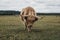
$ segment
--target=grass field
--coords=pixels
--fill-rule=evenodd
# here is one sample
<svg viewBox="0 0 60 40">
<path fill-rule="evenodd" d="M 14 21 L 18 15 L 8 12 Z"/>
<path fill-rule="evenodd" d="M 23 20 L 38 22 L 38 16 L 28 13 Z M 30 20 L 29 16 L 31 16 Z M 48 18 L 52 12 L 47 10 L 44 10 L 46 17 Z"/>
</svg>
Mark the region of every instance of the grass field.
<svg viewBox="0 0 60 40">
<path fill-rule="evenodd" d="M 44 18 L 40 20 L 40 19 L 36 22 L 35 23 L 33 27 L 32 28 L 32 32 L 30 32 L 30 33 L 24 30 L 24 26 L 21 21 L 18 15 L 16 16 L 0 16 L 0 40 L 60 40 L 60 16 L 56 15 L 40 15 L 42 16 L 46 16 Z"/>
</svg>

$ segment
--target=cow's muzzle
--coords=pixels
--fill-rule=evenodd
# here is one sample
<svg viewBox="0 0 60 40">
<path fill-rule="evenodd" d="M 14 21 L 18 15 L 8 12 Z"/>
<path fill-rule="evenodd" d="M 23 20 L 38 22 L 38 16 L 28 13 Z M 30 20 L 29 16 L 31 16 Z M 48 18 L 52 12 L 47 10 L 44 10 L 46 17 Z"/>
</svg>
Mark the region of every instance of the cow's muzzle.
<svg viewBox="0 0 60 40">
<path fill-rule="evenodd" d="M 31 33 L 31 29 L 32 25 L 29 25 L 27 28 L 29 33 L 30 31 Z"/>
</svg>

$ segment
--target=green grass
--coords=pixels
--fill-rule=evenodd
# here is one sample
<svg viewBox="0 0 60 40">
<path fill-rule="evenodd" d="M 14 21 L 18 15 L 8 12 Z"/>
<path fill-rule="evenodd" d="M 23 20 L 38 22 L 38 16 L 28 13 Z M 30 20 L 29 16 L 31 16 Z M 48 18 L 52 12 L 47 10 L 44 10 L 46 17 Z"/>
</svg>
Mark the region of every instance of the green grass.
<svg viewBox="0 0 60 40">
<path fill-rule="evenodd" d="M 32 31 L 30 32 L 28 32 L 24 30 L 24 26 L 20 19 L 21 18 L 17 15 L 18 16 L 0 16 L 0 40 L 60 40 L 60 16 L 52 15 L 47 16 L 49 15 L 40 15 L 42 16 L 46 16 L 44 18 L 40 20 L 40 19 L 36 22 L 34 24 L 32 28 Z"/>
</svg>

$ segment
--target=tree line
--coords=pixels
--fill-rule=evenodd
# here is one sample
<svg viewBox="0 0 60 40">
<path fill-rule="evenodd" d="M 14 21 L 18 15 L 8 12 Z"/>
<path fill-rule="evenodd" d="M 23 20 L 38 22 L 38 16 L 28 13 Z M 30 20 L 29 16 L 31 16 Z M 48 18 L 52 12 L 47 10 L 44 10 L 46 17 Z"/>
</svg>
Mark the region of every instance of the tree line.
<svg viewBox="0 0 60 40">
<path fill-rule="evenodd" d="M 0 15 L 19 15 L 20 13 L 20 11 L 11 11 L 13 10 L 9 11 L 11 10 L 6 11 L 0 10 Z M 60 13 L 37 13 L 37 15 L 60 15 Z"/>
<path fill-rule="evenodd" d="M 0 11 L 0 15 L 19 15 L 21 13 L 18 11 Z"/>
</svg>

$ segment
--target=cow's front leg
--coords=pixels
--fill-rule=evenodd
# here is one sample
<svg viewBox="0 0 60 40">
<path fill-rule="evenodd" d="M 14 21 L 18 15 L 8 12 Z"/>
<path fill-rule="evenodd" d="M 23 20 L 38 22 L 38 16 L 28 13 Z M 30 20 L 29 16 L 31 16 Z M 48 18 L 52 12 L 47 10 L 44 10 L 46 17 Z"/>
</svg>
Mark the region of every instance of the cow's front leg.
<svg viewBox="0 0 60 40">
<path fill-rule="evenodd" d="M 29 32 L 31 32 L 31 27 L 33 26 L 27 26 L 28 33 Z"/>
<path fill-rule="evenodd" d="M 27 30 L 27 24 L 25 22 L 25 30 Z"/>
</svg>

